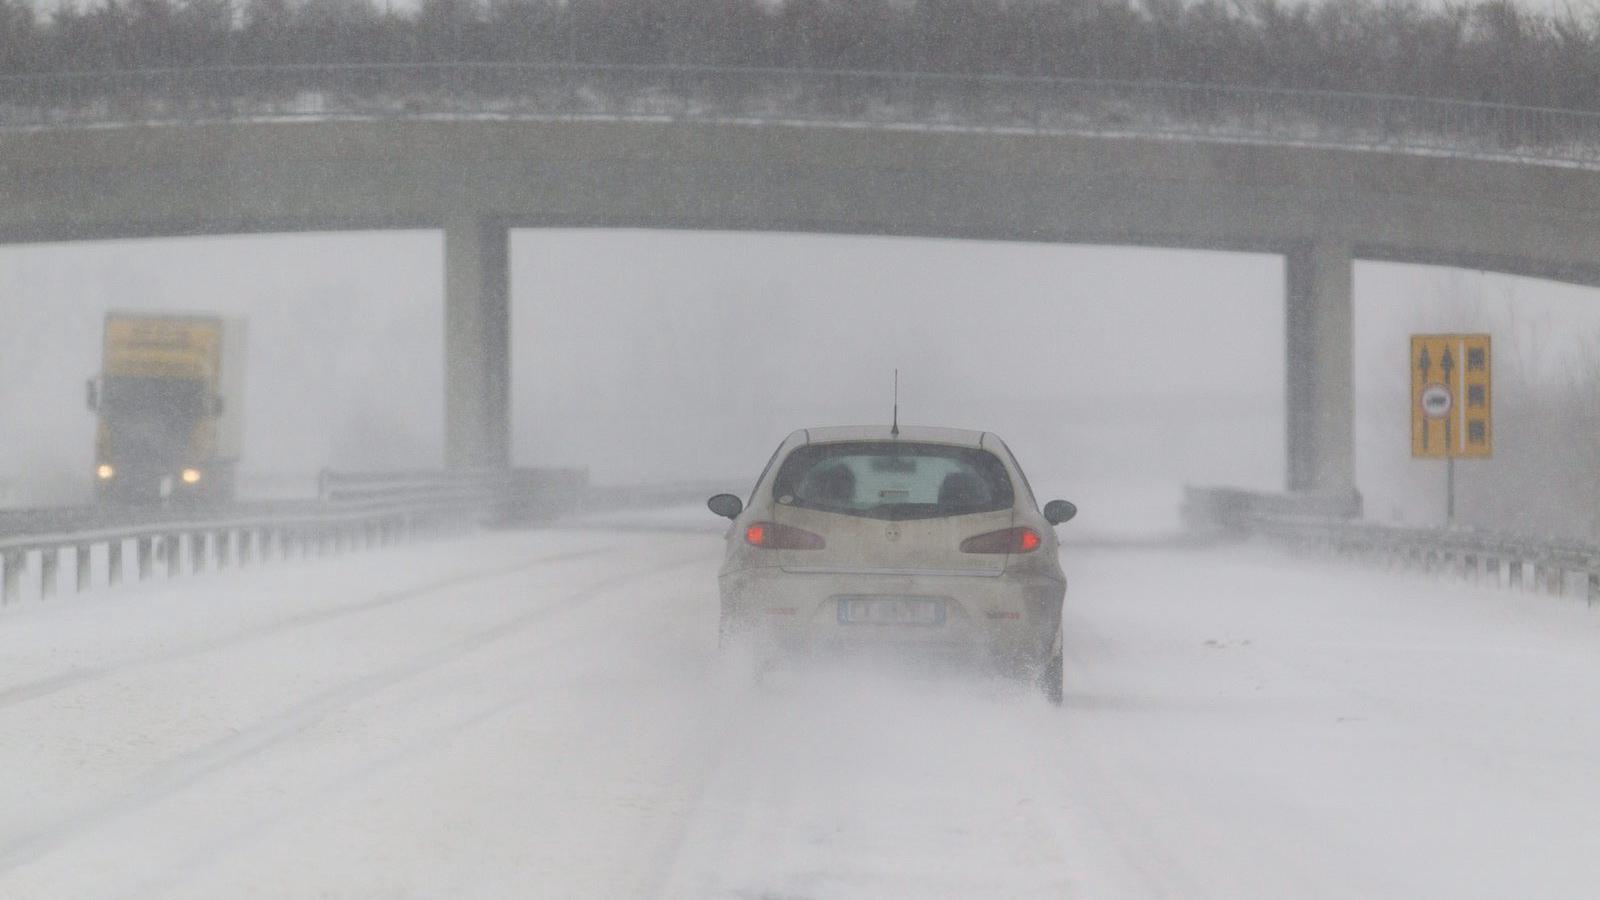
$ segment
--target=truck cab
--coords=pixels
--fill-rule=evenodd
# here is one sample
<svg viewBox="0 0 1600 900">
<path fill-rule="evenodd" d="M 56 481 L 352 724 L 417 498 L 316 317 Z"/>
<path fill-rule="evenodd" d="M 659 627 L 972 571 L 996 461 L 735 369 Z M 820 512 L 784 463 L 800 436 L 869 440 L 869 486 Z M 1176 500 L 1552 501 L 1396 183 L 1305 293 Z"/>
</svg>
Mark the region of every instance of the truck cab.
<svg viewBox="0 0 1600 900">
<path fill-rule="evenodd" d="M 169 500 L 228 502 L 233 496 L 235 468 L 239 455 L 243 362 L 244 322 L 206 315 L 111 312 L 105 322 L 101 373 L 88 382 L 87 401 L 97 416 L 94 478 L 97 499 L 102 502 L 147 503 Z"/>
</svg>

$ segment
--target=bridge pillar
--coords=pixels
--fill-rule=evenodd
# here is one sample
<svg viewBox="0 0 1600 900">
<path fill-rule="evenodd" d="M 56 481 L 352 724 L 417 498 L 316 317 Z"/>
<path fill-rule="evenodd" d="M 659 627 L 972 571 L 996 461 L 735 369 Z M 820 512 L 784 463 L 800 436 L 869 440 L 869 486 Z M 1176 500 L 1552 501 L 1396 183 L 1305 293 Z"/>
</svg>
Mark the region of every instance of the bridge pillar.
<svg viewBox="0 0 1600 900">
<path fill-rule="evenodd" d="M 447 220 L 444 231 L 445 281 L 445 465 L 450 468 L 505 468 L 510 464 L 509 415 L 510 354 L 509 321 L 509 231 L 502 223 L 463 214 Z"/>
<path fill-rule="evenodd" d="M 1347 245 L 1321 241 L 1291 250 L 1286 257 L 1286 389 L 1287 485 L 1290 490 L 1345 494 L 1355 493 L 1354 438 L 1352 249 Z"/>
</svg>

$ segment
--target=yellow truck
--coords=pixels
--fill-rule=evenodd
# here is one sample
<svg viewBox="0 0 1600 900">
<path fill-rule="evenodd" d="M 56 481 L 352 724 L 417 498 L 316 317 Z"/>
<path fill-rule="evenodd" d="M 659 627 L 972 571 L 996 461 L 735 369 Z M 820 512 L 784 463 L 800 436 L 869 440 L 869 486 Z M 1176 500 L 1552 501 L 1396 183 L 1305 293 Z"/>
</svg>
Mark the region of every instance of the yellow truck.
<svg viewBox="0 0 1600 900">
<path fill-rule="evenodd" d="M 101 372 L 87 383 L 88 405 L 97 415 L 94 472 L 97 499 L 102 502 L 231 501 L 242 436 L 245 322 L 211 315 L 113 312 L 105 318 Z"/>
</svg>

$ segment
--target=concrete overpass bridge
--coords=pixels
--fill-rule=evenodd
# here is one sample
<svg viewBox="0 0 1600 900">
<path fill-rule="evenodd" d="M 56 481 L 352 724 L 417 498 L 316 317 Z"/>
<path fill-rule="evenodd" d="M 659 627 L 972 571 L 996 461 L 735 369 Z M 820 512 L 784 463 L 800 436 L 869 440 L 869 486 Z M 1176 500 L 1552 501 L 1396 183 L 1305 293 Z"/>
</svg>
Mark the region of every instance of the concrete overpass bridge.
<svg viewBox="0 0 1600 900">
<path fill-rule="evenodd" d="M 952 103 L 848 89 L 860 75 L 834 73 L 834 97 L 859 102 L 818 106 L 776 89 L 819 73 L 758 73 L 767 87 L 735 94 L 672 82 L 677 70 L 628 70 L 636 89 L 628 102 L 574 109 L 570 91 L 553 100 L 528 84 L 495 90 L 521 99 L 496 107 L 467 79 L 445 96 L 421 92 L 396 108 L 393 92 L 267 92 L 240 74 L 238 91 L 204 72 L 162 76 L 186 93 L 140 84 L 148 72 L 70 95 L 33 83 L 35 105 L 22 104 L 13 80 L 0 144 L 0 241 L 16 242 L 355 229 L 441 229 L 445 235 L 446 462 L 459 467 L 503 466 L 509 461 L 509 229 L 548 227 L 711 229 L 1104 244 L 1272 253 L 1285 257 L 1288 487 L 1334 493 L 1353 491 L 1352 261 L 1370 259 L 1464 266 L 1600 286 L 1600 176 L 1589 153 L 1600 144 L 1600 125 L 1579 115 L 1448 103 L 1443 114 L 1423 100 L 1282 93 L 1261 109 L 1263 92 L 1209 94 L 1176 119 L 1170 97 L 1074 117 L 1071 85 L 1027 80 L 912 84 Z M 1330 122 L 1349 136 L 1347 107 L 1367 103 L 1372 135 L 1334 139 Z M 1479 130 L 1419 129 L 1420 109 L 1444 123 L 1486 116 Z M 111 84 L 135 84 L 134 106 L 112 102 Z M 1308 132 L 1294 116 L 1318 108 L 1323 131 Z M 1253 103 L 1251 118 L 1227 113 L 1226 103 Z"/>
</svg>

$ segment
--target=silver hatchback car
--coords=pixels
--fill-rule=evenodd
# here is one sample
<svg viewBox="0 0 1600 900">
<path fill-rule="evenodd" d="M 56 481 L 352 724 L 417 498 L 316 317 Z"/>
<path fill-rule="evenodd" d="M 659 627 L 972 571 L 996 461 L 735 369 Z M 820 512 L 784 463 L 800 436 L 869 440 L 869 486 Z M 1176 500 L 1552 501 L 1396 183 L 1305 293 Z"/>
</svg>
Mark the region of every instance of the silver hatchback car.
<svg viewBox="0 0 1600 900">
<path fill-rule="evenodd" d="M 1052 702 L 1062 702 L 1061 612 L 1066 586 L 1052 527 L 1072 518 L 1077 509 L 1065 500 L 1050 501 L 1041 511 L 1013 454 L 995 434 L 946 428 L 865 426 L 803 429 L 790 435 L 772 455 L 747 505 L 733 494 L 718 494 L 707 501 L 711 511 L 733 520 L 719 577 L 723 642 L 748 639 L 766 655 L 777 656 L 832 649 L 896 646 L 920 652 L 979 655 L 1013 676 L 1034 679 Z"/>
</svg>

